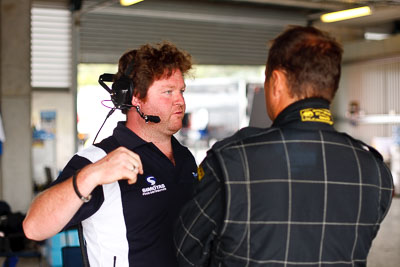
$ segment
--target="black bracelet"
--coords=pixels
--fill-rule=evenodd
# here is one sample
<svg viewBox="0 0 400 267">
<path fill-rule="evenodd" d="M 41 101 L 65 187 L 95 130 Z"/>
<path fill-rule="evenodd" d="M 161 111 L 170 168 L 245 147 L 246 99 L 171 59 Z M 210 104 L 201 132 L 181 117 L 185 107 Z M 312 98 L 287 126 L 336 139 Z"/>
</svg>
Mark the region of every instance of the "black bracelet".
<svg viewBox="0 0 400 267">
<path fill-rule="evenodd" d="M 92 196 L 90 193 L 87 197 L 82 196 L 78 189 L 76 179 L 77 181 L 77 176 L 79 172 L 78 170 L 73 176 L 72 180 L 73 184 L 74 190 L 77 196 L 85 203 L 89 202 Z"/>
</svg>

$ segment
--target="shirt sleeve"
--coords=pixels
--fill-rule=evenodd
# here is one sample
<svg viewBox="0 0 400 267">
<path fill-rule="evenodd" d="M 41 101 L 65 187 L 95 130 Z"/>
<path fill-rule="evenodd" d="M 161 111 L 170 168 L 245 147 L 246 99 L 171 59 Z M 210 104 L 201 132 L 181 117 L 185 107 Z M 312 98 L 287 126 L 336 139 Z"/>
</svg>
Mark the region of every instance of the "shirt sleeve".
<svg viewBox="0 0 400 267">
<path fill-rule="evenodd" d="M 183 208 L 176 225 L 174 239 L 179 266 L 208 266 L 211 252 L 212 253 L 218 231 L 222 225 L 224 213 L 224 195 L 219 168 L 214 156 L 208 156 L 201 164 L 198 169 L 198 180 L 195 186 L 195 192 L 193 197 Z"/>
<path fill-rule="evenodd" d="M 104 198 L 103 192 L 101 186 L 97 186 L 91 193 L 92 197 L 90 201 L 83 204 L 63 229 L 64 230 L 69 228 L 78 224 L 92 215 L 99 209 L 103 202 Z M 91 163 L 88 159 L 81 157 L 75 154 L 67 164 L 59 176 L 50 186 L 60 183 L 66 180 L 76 173 L 79 170 Z M 76 195 L 72 197 L 77 197 Z"/>
</svg>

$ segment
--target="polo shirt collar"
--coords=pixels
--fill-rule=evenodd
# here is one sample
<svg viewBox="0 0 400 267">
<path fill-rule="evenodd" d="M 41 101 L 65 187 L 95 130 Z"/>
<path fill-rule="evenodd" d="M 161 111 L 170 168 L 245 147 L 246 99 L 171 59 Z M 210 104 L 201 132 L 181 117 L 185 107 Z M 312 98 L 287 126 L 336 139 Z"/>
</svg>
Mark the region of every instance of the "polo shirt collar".
<svg viewBox="0 0 400 267">
<path fill-rule="evenodd" d="M 131 150 L 143 145 L 149 144 L 149 143 L 142 139 L 133 132 L 133 131 L 126 127 L 126 122 L 124 121 L 119 121 L 116 128 L 114 129 L 113 134 L 119 144 Z"/>
<path fill-rule="evenodd" d="M 126 127 L 126 121 L 119 121 L 116 128 L 114 129 L 113 134 L 117 141 L 120 145 L 132 150 L 141 146 L 147 145 L 157 148 L 152 142 L 147 142 L 141 138 L 131 130 Z M 184 149 L 177 139 L 172 135 L 171 142 L 173 151 L 176 162 L 180 162 L 180 158 L 184 153 Z"/>
</svg>

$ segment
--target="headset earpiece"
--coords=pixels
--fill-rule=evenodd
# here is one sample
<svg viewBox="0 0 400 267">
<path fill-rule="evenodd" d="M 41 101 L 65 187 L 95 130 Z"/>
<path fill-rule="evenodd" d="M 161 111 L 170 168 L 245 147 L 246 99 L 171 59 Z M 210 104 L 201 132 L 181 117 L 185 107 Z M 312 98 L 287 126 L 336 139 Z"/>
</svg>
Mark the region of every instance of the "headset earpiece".
<svg viewBox="0 0 400 267">
<path fill-rule="evenodd" d="M 124 75 L 113 83 L 112 88 L 111 99 L 116 108 L 121 109 L 127 109 L 131 107 L 131 103 L 133 95 L 133 91 L 134 87 L 133 83 L 131 79 Z"/>
<path fill-rule="evenodd" d="M 111 99 L 116 108 L 120 109 L 122 110 L 131 108 L 132 106 L 131 102 L 132 100 L 134 88 L 134 84 L 132 80 L 129 76 L 132 71 L 134 63 L 135 62 L 131 61 L 126 68 L 126 69 L 123 75 L 118 79 L 113 82 L 112 87 Z"/>
</svg>

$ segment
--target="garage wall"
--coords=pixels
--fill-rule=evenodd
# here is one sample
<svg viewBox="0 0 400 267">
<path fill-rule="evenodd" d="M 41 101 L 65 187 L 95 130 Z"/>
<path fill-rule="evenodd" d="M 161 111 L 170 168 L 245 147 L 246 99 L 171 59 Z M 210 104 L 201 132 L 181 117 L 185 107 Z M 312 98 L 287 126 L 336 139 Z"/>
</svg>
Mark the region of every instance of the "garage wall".
<svg viewBox="0 0 400 267">
<path fill-rule="evenodd" d="M 399 55 L 380 59 L 375 59 L 359 62 L 344 64 L 342 71 L 342 77 L 339 89 L 334 103 L 335 111 L 338 122 L 337 126 L 342 130 L 345 131 L 371 145 L 374 137 L 391 137 L 393 132 L 393 127 L 400 126 L 400 94 L 399 90 L 400 78 L 400 53 Z M 349 111 L 350 102 L 357 102 L 359 107 L 359 112 L 352 117 L 350 116 Z"/>
</svg>

